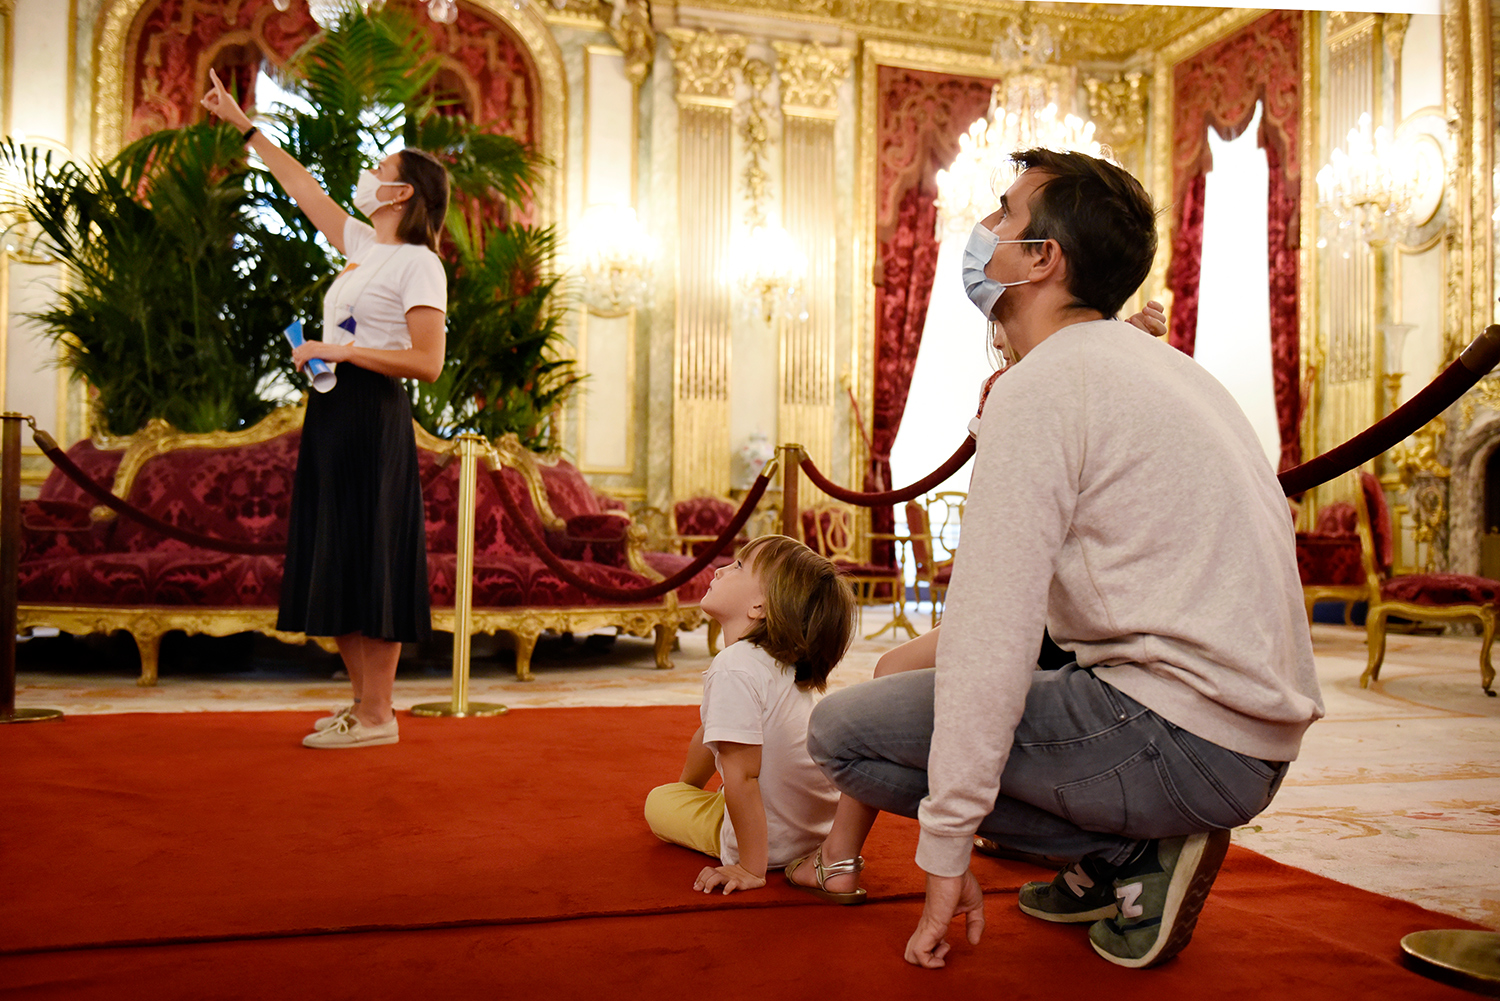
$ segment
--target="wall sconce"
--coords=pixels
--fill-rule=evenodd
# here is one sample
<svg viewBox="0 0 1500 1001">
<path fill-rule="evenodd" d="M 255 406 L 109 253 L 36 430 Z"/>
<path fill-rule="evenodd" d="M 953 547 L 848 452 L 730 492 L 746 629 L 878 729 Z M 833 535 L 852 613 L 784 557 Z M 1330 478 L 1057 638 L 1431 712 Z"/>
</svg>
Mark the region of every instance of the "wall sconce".
<svg viewBox="0 0 1500 1001">
<path fill-rule="evenodd" d="M 1435 137 L 1412 124 L 1393 137 L 1383 126 L 1372 130 L 1370 114 L 1361 114 L 1358 127 L 1349 132 L 1344 149 L 1336 148 L 1316 176 L 1320 203 L 1334 219 L 1339 236 L 1356 235 L 1374 249 L 1405 237 L 1413 227 L 1422 225 L 1435 215 L 1442 200 L 1446 171 L 1443 148 Z"/>
<path fill-rule="evenodd" d="M 1384 323 L 1379 326 L 1383 337 L 1384 378 L 1388 401 L 1388 413 L 1394 411 L 1399 404 L 1399 394 L 1403 373 L 1403 354 L 1405 342 L 1410 332 L 1416 329 L 1415 325 L 1403 323 Z"/>
<path fill-rule="evenodd" d="M 582 277 L 584 301 L 594 312 L 617 315 L 648 303 L 651 273 L 658 253 L 658 243 L 642 226 L 631 207 L 612 204 L 597 204 L 588 207 L 569 234 L 570 259 Z"/>
<path fill-rule="evenodd" d="M 749 300 L 759 305 L 762 318 L 768 327 L 777 319 L 806 318 L 807 314 L 803 303 L 803 290 L 807 269 L 806 256 L 787 231 L 779 226 L 765 224 L 752 227 L 748 236 L 733 251 L 734 262 L 733 281 Z"/>
</svg>

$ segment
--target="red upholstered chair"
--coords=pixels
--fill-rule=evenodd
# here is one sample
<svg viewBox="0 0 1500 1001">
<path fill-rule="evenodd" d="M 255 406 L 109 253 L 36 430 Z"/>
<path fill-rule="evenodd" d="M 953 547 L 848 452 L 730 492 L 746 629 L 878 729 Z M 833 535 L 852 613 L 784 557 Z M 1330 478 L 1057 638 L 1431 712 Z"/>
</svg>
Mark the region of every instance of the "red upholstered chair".
<svg viewBox="0 0 1500 1001">
<path fill-rule="evenodd" d="M 1355 509 L 1352 503 L 1338 502 L 1321 509 L 1313 532 L 1296 534 L 1296 556 L 1309 622 L 1313 620 L 1314 606 L 1320 601 L 1337 601 L 1343 604 L 1345 625 L 1352 625 L 1352 610 L 1355 603 L 1366 599 L 1368 587 L 1363 566 Z"/>
<path fill-rule="evenodd" d="M 738 511 L 738 505 L 724 498 L 704 495 L 690 498 L 675 503 L 673 509 L 676 538 L 683 554 L 697 556 L 707 551 L 710 546 L 733 520 Z M 742 534 L 710 564 L 715 570 L 734 561 L 736 549 L 750 540 Z"/>
<path fill-rule="evenodd" d="M 952 570 L 953 559 L 936 560 L 934 543 L 927 510 L 914 499 L 906 504 L 907 527 L 918 587 L 924 582 L 927 586 L 928 597 L 932 607 L 932 625 L 936 627 L 940 618 L 939 606 L 944 601 Z"/>
<path fill-rule="evenodd" d="M 859 557 L 869 547 L 860 544 L 857 534 L 857 521 L 853 507 L 837 501 L 827 501 L 801 509 L 800 514 L 805 544 L 833 561 L 850 582 L 859 606 L 890 603 L 894 609 L 892 621 L 867 639 L 873 638 L 888 629 L 903 628 L 912 639 L 918 635 L 905 613 L 905 587 L 904 572 L 900 562 L 900 543 L 908 540 L 905 536 L 871 535 L 870 539 L 883 539 L 896 543 L 896 565 L 886 566 L 865 561 Z"/>
<path fill-rule="evenodd" d="M 1415 622 L 1444 622 L 1466 619 L 1477 619 L 1484 631 L 1480 655 L 1481 683 L 1486 694 L 1492 696 L 1495 673 L 1490 656 L 1496 628 L 1496 611 L 1500 604 L 1500 581 L 1465 574 L 1429 573 L 1390 576 L 1392 557 L 1390 513 L 1377 478 L 1362 471 L 1355 503 L 1369 605 L 1366 622 L 1369 656 L 1367 668 L 1361 678 L 1361 687 L 1367 687 L 1371 679 L 1378 679 L 1384 653 L 1387 618 L 1394 616 Z"/>
</svg>

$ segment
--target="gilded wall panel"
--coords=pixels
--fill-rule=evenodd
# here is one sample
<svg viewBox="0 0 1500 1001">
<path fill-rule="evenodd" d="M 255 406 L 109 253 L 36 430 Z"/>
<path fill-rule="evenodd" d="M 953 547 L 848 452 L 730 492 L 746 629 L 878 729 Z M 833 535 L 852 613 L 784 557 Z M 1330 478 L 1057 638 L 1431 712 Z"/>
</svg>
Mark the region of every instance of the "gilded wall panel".
<svg viewBox="0 0 1500 1001">
<path fill-rule="evenodd" d="M 672 435 L 672 494 L 679 498 L 701 494 L 726 495 L 730 486 L 730 302 L 724 274 L 731 230 L 733 164 L 732 160 L 734 71 L 743 60 L 744 39 L 675 29 L 669 33 L 677 77 L 679 202 L 677 281 L 678 298 L 674 344 L 674 405 Z"/>
</svg>

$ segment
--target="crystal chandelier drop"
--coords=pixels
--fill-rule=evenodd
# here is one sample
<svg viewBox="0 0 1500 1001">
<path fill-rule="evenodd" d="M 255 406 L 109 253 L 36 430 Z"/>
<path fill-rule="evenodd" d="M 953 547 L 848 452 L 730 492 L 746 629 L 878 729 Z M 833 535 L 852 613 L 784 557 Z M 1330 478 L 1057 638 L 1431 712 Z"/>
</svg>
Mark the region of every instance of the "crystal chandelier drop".
<svg viewBox="0 0 1500 1001">
<path fill-rule="evenodd" d="M 384 0 L 306 0 L 310 15 L 324 30 L 337 22 L 344 14 L 356 6 L 367 14 L 371 11 L 380 9 L 384 4 Z M 428 15 L 433 21 L 443 24 L 453 24 L 457 18 L 457 0 L 424 0 Z M 274 6 L 281 11 L 289 10 L 293 0 L 273 0 Z"/>
<path fill-rule="evenodd" d="M 1433 181 L 1423 175 L 1431 172 L 1412 144 L 1395 140 L 1383 126 L 1372 130 L 1371 115 L 1365 113 L 1360 116 L 1357 127 L 1349 132 L 1344 149 L 1335 148 L 1316 178 L 1320 205 L 1327 209 L 1335 223 L 1337 236 L 1356 235 L 1371 246 L 1378 247 L 1405 233 L 1412 225 L 1414 204 L 1420 189 Z"/>
<path fill-rule="evenodd" d="M 952 165 L 937 173 L 937 238 L 969 231 L 974 224 L 998 208 L 1000 195 L 1015 177 L 1015 167 L 1009 158 L 1016 151 L 1032 148 L 1080 151 L 1099 158 L 1107 154 L 1094 138 L 1094 124 L 1060 110 L 1071 74 L 1056 72 L 1057 67 L 1044 67 L 1056 54 L 1056 42 L 1046 24 L 1032 26 L 1028 9 L 993 48 L 992 55 L 1001 68 L 1001 81 L 994 86 L 987 116 L 975 121 L 959 140 L 960 150 Z"/>
<path fill-rule="evenodd" d="M 657 241 L 642 227 L 632 207 L 608 204 L 597 204 L 589 207 L 572 229 L 569 239 L 571 261 L 580 273 L 583 286 L 583 297 L 587 305 L 602 314 L 619 314 L 648 302 L 650 277 L 657 254 Z"/>
</svg>

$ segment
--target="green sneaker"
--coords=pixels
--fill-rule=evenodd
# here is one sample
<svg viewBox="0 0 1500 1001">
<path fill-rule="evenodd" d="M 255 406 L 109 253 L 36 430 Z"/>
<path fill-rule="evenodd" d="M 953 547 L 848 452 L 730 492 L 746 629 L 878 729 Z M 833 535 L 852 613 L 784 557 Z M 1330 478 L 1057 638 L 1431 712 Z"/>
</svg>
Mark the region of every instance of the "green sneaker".
<svg viewBox="0 0 1500 1001">
<path fill-rule="evenodd" d="M 1090 928 L 1089 935 L 1093 949 L 1109 962 L 1129 968 L 1146 968 L 1170 960 L 1189 943 L 1199 915 L 1231 841 L 1228 829 L 1148 842 L 1145 850 L 1115 873 L 1114 890 L 1118 902 L 1119 916 L 1098 921 Z"/>
<path fill-rule="evenodd" d="M 1021 887 L 1018 900 L 1019 909 L 1033 917 L 1057 923 L 1090 923 L 1115 916 L 1117 911 L 1111 868 L 1102 864 L 1091 855 L 1063 869 L 1051 882 L 1028 882 Z"/>
</svg>

